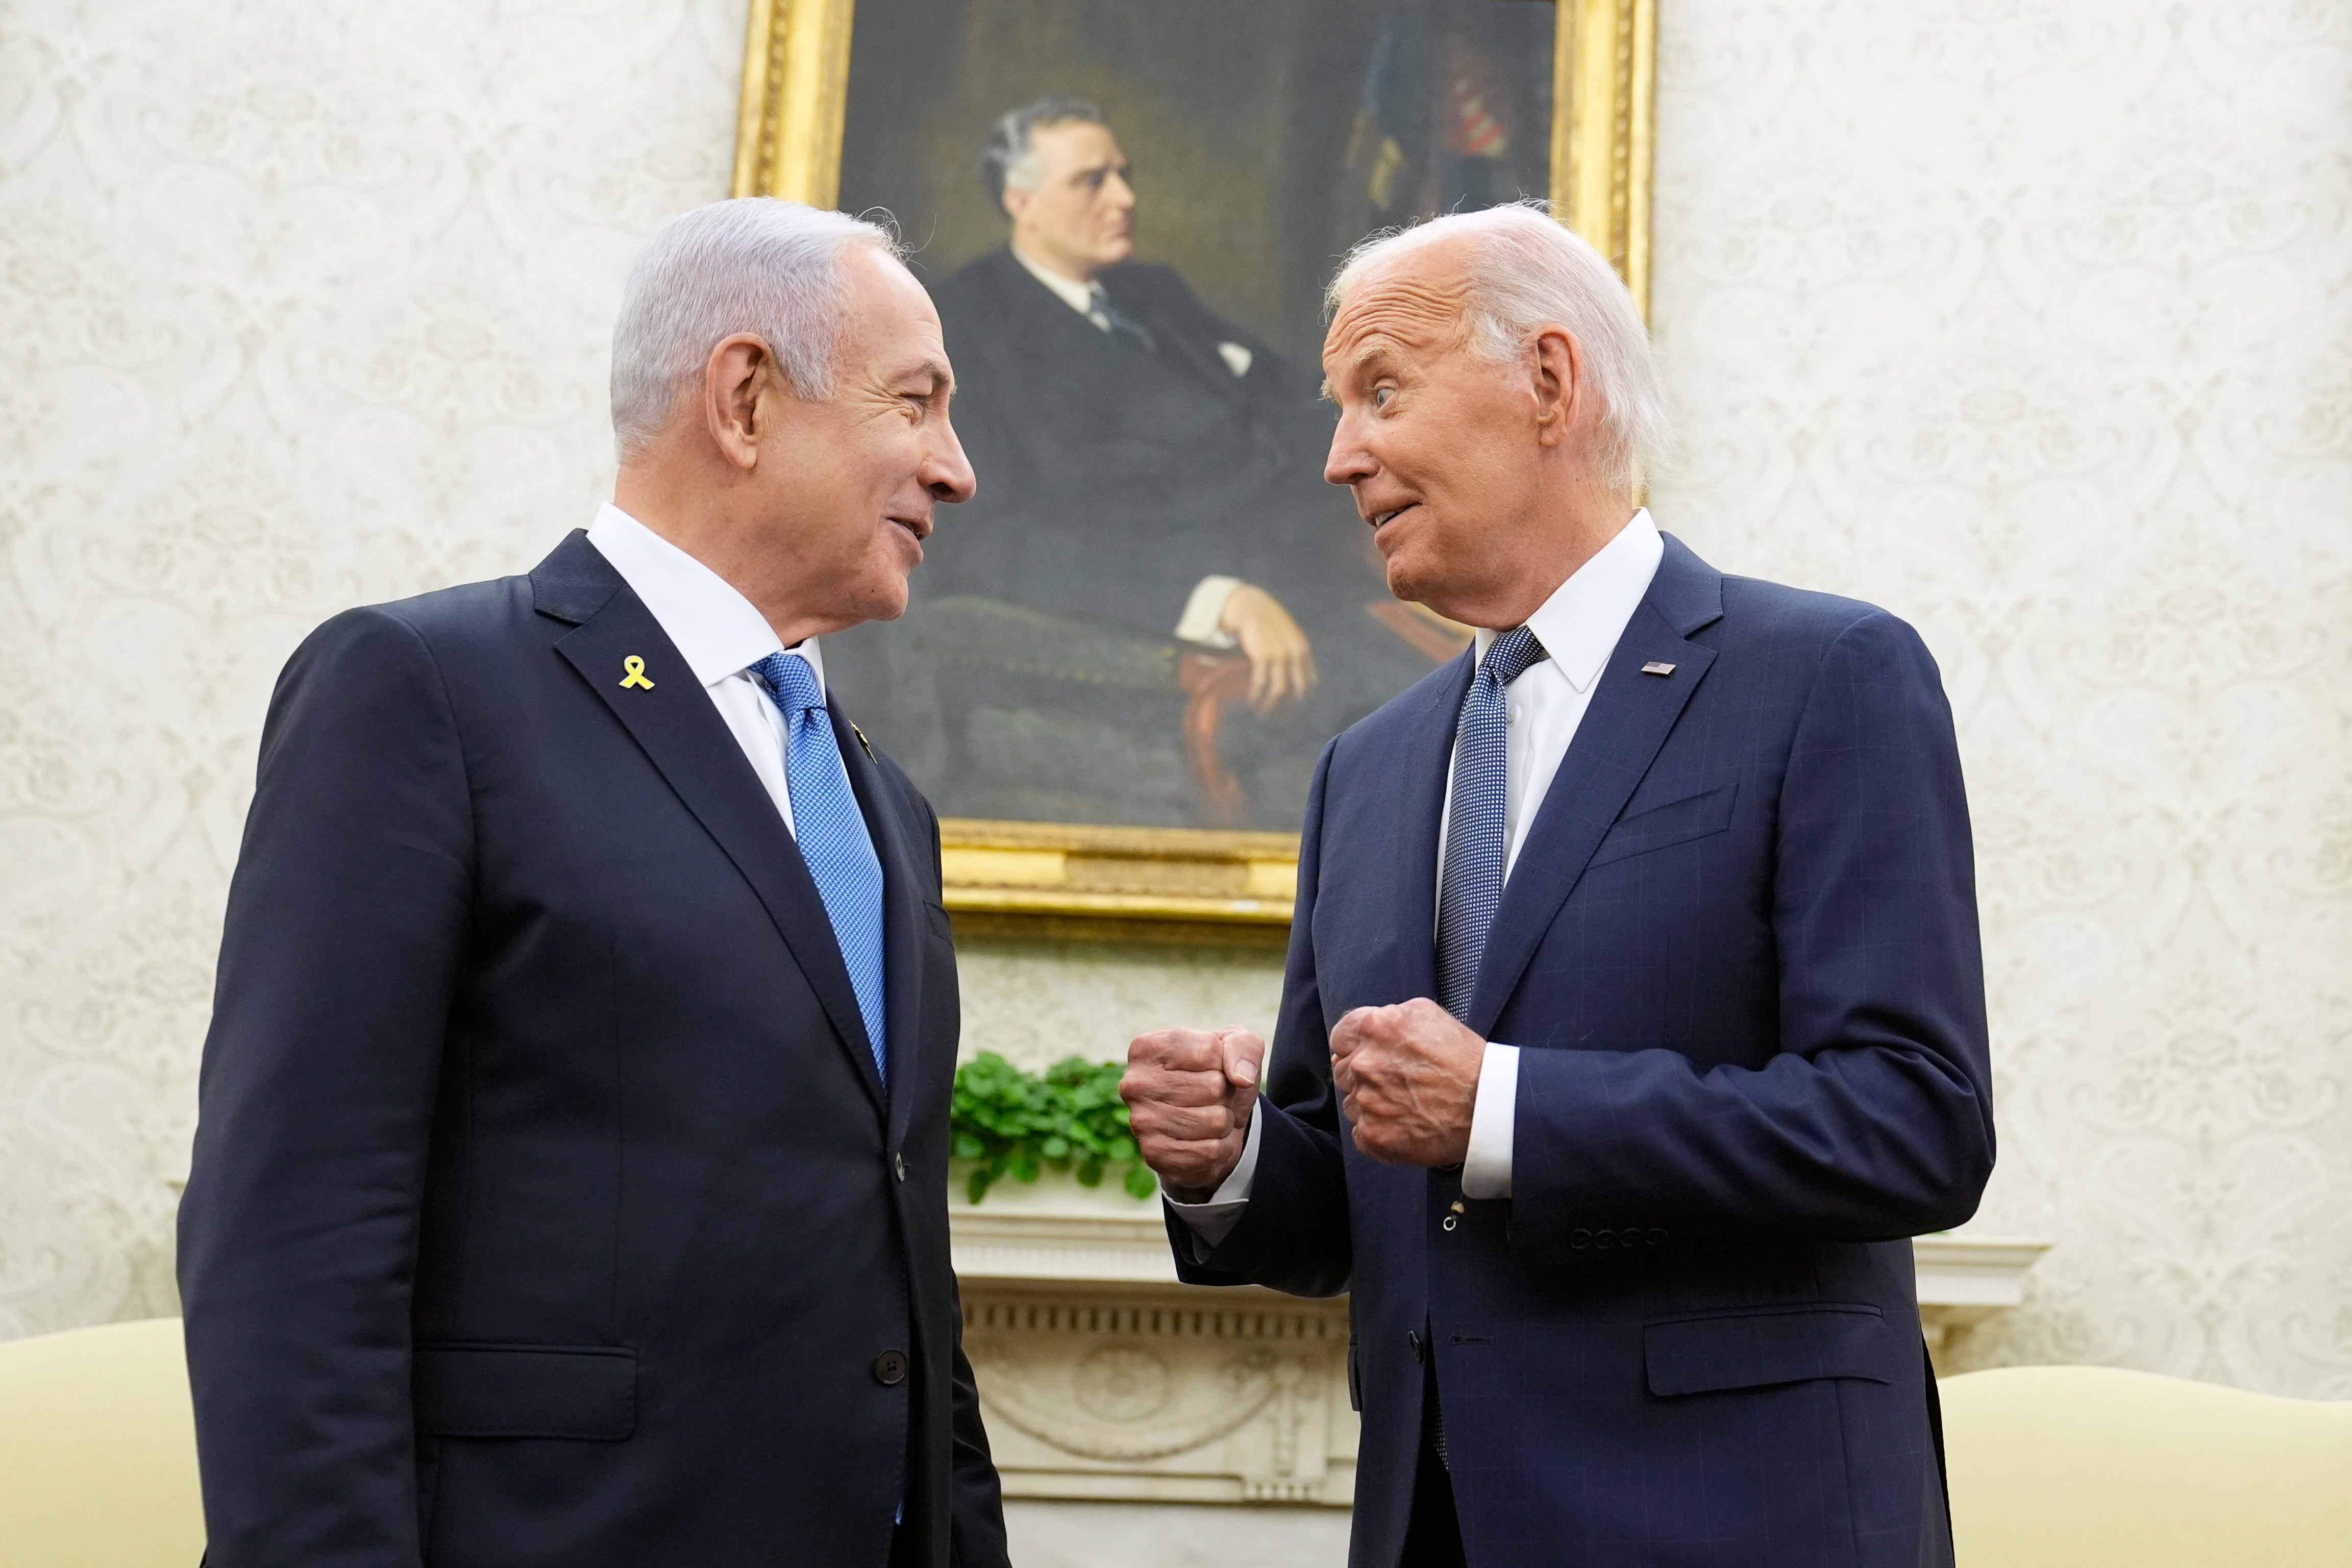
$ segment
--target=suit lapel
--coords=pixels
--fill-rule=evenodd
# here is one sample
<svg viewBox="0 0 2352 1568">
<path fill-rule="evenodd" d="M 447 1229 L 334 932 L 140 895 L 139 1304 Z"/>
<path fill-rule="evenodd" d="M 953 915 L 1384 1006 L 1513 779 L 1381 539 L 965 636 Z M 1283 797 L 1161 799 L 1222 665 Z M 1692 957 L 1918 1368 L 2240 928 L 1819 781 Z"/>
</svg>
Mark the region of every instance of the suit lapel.
<svg viewBox="0 0 2352 1568">
<path fill-rule="evenodd" d="M 1658 752 L 1716 657 L 1714 649 L 1688 641 L 1685 634 L 1720 615 L 1720 578 L 1671 536 L 1657 575 L 1613 651 L 1509 875 L 1487 939 L 1466 1023 L 1482 1036 L 1491 1030 L 1541 939 Z M 1673 674 L 1663 677 L 1642 673 L 1653 661 L 1674 665 Z"/>
<path fill-rule="evenodd" d="M 1461 654 L 1444 680 L 1432 684 L 1428 704 L 1413 719 L 1409 737 L 1392 758 L 1398 798 L 1389 817 L 1396 832 L 1385 858 L 1398 877 L 1388 906 L 1395 911 L 1402 998 L 1433 996 L 1436 988 L 1435 928 L 1438 839 L 1449 779 L 1451 757 L 1463 699 L 1475 668 L 1475 649 Z"/>
<path fill-rule="evenodd" d="M 917 1070 L 920 1031 L 923 892 L 928 883 L 920 870 L 922 860 L 902 813 L 894 809 L 883 776 L 859 734 L 829 698 L 828 710 L 854 791 L 868 827 L 884 874 L 885 1023 L 890 1076 L 887 1112 L 891 1147 L 902 1147 L 919 1077 Z"/>
<path fill-rule="evenodd" d="M 848 975 L 820 895 L 790 832 L 722 717 L 650 612 L 596 554 L 593 564 L 613 576 L 617 587 L 598 609 L 555 644 L 639 744 L 671 787 L 750 883 L 809 982 L 880 1113 L 887 1104 Z M 652 687 L 622 684 L 635 659 Z M 576 559 L 562 563 L 577 572 L 590 570 L 590 563 Z"/>
</svg>

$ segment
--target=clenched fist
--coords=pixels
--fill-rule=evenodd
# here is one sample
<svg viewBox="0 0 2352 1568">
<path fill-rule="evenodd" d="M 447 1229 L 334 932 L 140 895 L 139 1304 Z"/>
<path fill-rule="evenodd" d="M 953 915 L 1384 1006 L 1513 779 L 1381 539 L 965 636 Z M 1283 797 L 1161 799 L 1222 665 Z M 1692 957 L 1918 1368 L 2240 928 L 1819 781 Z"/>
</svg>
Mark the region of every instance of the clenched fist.
<svg viewBox="0 0 2352 1568">
<path fill-rule="evenodd" d="M 1381 1163 L 1434 1167 L 1461 1163 L 1467 1151 L 1486 1042 L 1432 999 L 1417 998 L 1397 1005 L 1353 1009 L 1329 1033 L 1333 1076 L 1358 1148 Z"/>
<path fill-rule="evenodd" d="M 1130 1112 L 1130 1127 L 1146 1163 L 1160 1176 L 1168 1194 L 1181 1202 L 1204 1202 L 1239 1163 L 1256 1100 L 1265 1043 L 1248 1029 L 1233 1028 L 1215 1031 L 1181 1029 L 1158 1030 L 1133 1040 L 1119 1091 Z"/>
</svg>

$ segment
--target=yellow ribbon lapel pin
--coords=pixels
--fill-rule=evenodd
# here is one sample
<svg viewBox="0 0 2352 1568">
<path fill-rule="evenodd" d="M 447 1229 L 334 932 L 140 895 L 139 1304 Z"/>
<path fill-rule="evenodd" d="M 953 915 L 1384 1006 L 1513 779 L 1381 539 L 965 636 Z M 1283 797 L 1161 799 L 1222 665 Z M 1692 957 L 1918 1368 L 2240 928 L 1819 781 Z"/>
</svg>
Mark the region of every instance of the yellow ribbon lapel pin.
<svg viewBox="0 0 2352 1568">
<path fill-rule="evenodd" d="M 624 661 L 625 675 L 618 685 L 624 689 L 635 687 L 649 691 L 656 685 L 645 674 L 645 662 L 641 656 L 632 654 L 625 656 Z"/>
</svg>

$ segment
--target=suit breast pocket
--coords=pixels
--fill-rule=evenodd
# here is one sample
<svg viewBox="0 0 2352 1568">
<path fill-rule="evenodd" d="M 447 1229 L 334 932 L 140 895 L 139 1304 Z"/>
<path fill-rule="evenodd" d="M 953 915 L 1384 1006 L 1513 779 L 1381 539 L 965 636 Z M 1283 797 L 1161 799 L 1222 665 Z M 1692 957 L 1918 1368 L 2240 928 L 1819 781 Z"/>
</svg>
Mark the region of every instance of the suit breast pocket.
<svg viewBox="0 0 2352 1568">
<path fill-rule="evenodd" d="M 1651 807 L 1620 819 L 1603 839 L 1588 865 L 1596 867 L 1720 833 L 1730 828 L 1739 789 L 1736 780 Z"/>
</svg>

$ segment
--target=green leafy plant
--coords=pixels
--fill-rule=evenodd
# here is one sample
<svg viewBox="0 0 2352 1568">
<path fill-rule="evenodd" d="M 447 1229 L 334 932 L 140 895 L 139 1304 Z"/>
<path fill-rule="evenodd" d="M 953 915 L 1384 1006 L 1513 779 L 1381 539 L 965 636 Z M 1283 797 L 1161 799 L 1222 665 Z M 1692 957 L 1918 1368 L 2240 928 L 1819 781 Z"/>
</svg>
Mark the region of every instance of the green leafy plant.
<svg viewBox="0 0 2352 1568">
<path fill-rule="evenodd" d="M 1156 1180 L 1142 1162 L 1117 1088 L 1123 1068 L 1116 1062 L 1092 1063 L 1074 1055 L 1053 1065 L 1042 1077 L 1024 1071 L 993 1052 L 983 1052 L 957 1071 L 951 1105 L 952 1154 L 958 1158 L 976 1162 L 965 1184 L 969 1201 L 978 1205 L 993 1184 L 1008 1174 L 1023 1183 L 1034 1183 L 1045 1167 L 1070 1174 L 1084 1186 L 1098 1186 L 1107 1173 L 1124 1167 L 1122 1185 L 1137 1199 L 1149 1199 L 1157 1189 Z"/>
</svg>

